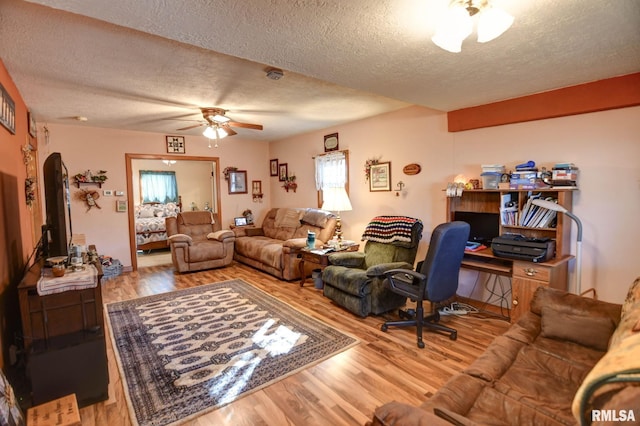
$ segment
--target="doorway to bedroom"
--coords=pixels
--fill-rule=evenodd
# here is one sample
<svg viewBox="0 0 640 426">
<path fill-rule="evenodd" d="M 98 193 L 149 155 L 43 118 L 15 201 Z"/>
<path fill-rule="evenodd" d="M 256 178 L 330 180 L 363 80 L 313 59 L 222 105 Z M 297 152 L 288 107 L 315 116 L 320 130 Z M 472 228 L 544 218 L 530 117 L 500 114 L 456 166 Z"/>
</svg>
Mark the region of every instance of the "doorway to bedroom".
<svg viewBox="0 0 640 426">
<path fill-rule="evenodd" d="M 193 210 L 206 210 L 211 211 L 216 220 L 220 220 L 219 157 L 196 157 L 168 155 L 140 154 L 126 154 L 127 170 L 128 201 L 130 246 L 133 271 L 141 267 L 171 264 L 171 256 L 166 241 L 165 217 L 174 216 L 180 211 Z"/>
</svg>

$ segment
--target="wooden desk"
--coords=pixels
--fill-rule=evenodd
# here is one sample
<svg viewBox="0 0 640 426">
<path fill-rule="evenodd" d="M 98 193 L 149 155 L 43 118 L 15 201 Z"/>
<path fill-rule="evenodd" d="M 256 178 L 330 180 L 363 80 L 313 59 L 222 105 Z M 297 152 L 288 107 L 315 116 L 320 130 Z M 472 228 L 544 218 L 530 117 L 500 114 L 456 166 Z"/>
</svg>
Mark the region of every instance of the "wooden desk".
<svg viewBox="0 0 640 426">
<path fill-rule="evenodd" d="M 337 251 L 332 251 L 325 254 L 314 253 L 308 249 L 304 248 L 298 251 L 298 255 L 300 259 L 299 266 L 299 270 L 301 279 L 300 282 L 300 287 L 304 287 L 303 286 L 306 280 L 306 275 L 304 270 L 305 266 L 305 262 L 310 262 L 319 265 L 322 271 L 329 263 L 328 259 L 329 255 L 337 252 L 348 251 L 358 251 L 359 247 L 359 244 L 354 244 L 347 247 Z"/>
<path fill-rule="evenodd" d="M 574 256 L 567 255 L 541 263 L 536 263 L 499 257 L 494 256 L 490 248 L 475 252 L 465 252 L 464 258 L 462 262 L 462 268 L 511 278 L 512 294 L 512 304 L 510 315 L 511 321 L 514 322 L 530 308 L 530 302 L 537 287 L 546 286 L 567 291 L 568 263 Z"/>
</svg>

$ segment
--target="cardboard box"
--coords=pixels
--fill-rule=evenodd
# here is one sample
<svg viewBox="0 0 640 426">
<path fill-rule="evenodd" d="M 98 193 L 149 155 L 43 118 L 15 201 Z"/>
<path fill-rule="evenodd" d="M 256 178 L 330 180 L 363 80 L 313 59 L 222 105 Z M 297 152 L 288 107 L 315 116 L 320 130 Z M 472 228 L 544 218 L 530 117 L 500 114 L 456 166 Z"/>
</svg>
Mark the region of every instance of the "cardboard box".
<svg viewBox="0 0 640 426">
<path fill-rule="evenodd" d="M 81 420 L 75 393 L 56 399 L 46 403 L 32 407 L 27 409 L 27 426 L 81 426 Z"/>
</svg>

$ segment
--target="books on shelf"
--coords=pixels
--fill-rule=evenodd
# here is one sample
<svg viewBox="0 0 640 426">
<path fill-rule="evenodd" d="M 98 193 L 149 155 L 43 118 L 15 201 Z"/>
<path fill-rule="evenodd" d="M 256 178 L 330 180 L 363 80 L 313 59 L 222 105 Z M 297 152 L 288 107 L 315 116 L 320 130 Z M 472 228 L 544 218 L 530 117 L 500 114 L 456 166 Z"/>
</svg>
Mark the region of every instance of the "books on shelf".
<svg viewBox="0 0 640 426">
<path fill-rule="evenodd" d="M 547 197 L 543 198 L 541 193 L 534 194 L 529 192 L 529 196 L 523 208 L 521 213 L 519 225 L 524 227 L 539 228 L 547 228 L 552 227 L 556 218 L 557 212 L 533 204 L 533 200 L 538 199 L 544 199 L 548 201 L 557 202 L 557 200 L 551 197 Z"/>
<path fill-rule="evenodd" d="M 512 200 L 512 193 L 502 194 L 501 197 L 500 216 L 502 225 L 511 226 L 516 226 L 518 223 L 518 214 L 517 201 Z"/>
</svg>

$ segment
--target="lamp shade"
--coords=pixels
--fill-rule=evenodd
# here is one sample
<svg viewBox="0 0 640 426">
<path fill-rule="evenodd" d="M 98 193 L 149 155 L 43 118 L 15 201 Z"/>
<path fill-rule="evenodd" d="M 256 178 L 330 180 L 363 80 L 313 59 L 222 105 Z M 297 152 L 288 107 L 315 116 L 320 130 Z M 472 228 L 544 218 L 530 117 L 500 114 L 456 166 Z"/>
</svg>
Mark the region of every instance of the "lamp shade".
<svg viewBox="0 0 640 426">
<path fill-rule="evenodd" d="M 351 211 L 352 207 L 347 193 L 344 187 L 335 187 L 331 188 L 327 188 L 323 190 L 323 195 L 324 201 L 322 207 L 323 210 L 334 211 Z"/>
<path fill-rule="evenodd" d="M 221 139 L 227 136 L 228 134 L 226 131 L 218 126 L 207 126 L 202 134 L 206 137 L 210 139 Z"/>
<path fill-rule="evenodd" d="M 495 7 L 490 7 L 482 11 L 480 14 L 477 26 L 477 41 L 482 43 L 490 41 L 498 37 L 510 28 L 515 18 L 503 10 Z"/>
<path fill-rule="evenodd" d="M 438 27 L 435 34 L 431 39 L 435 44 L 443 49 L 453 53 L 460 53 L 462 42 L 470 35 L 473 29 L 473 23 L 471 17 L 465 8 L 461 5 L 453 5 L 446 13 Z"/>
</svg>

